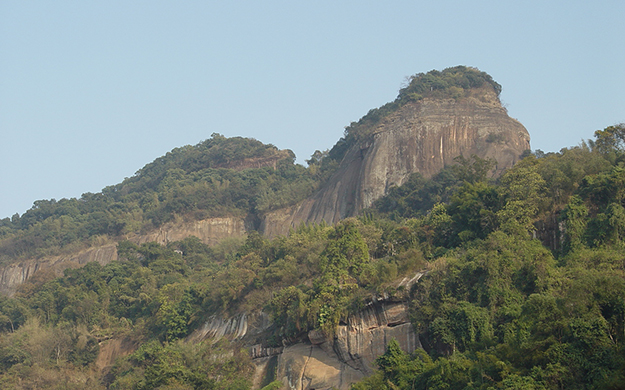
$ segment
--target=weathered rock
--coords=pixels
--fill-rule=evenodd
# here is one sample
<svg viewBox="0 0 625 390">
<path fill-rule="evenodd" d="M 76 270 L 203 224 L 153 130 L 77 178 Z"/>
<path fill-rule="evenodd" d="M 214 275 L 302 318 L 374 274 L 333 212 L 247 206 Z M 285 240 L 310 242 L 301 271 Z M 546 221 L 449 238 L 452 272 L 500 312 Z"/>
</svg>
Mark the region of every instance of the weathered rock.
<svg viewBox="0 0 625 390">
<path fill-rule="evenodd" d="M 103 265 L 117 259 L 117 255 L 116 244 L 112 243 L 82 251 L 76 254 L 64 256 L 57 256 L 38 259 L 31 259 L 8 265 L 0 268 L 0 293 L 11 296 L 16 291 L 17 287 L 23 283 L 36 272 L 42 270 L 51 270 L 58 276 L 62 275 L 64 270 L 70 268 L 79 268 L 90 262 L 96 261 Z"/>
<path fill-rule="evenodd" d="M 283 353 L 279 357 L 276 378 L 284 383 L 284 388 L 301 390 L 310 389 L 316 389 L 316 390 L 337 388 L 338 389 L 348 389 L 351 384 L 365 377 L 363 373 L 351 367 L 344 362 L 340 361 L 336 355 L 329 354 L 318 346 L 299 343 L 284 349 Z"/>
<path fill-rule="evenodd" d="M 320 348 L 330 354 L 335 354 L 340 361 L 344 362 L 351 367 L 366 375 L 371 374 L 377 358 L 385 352 L 388 342 L 392 339 L 396 339 L 401 347 L 406 351 L 411 352 L 422 347 L 408 318 L 408 311 L 405 303 L 401 302 L 395 303 L 385 303 L 373 302 L 356 315 L 348 317 L 346 325 L 339 325 L 334 338 L 320 343 L 316 340 Z"/>
<path fill-rule="evenodd" d="M 16 291 L 17 287 L 23 283 L 37 271 L 49 269 L 59 276 L 63 274 L 64 269 L 81 267 L 89 262 L 96 261 L 103 266 L 118 258 L 116 247 L 117 243 L 107 243 L 107 244 L 89 248 L 75 254 L 31 259 L 8 265 L 0 268 L 0 293 L 11 296 Z M 199 221 L 180 223 L 169 223 L 154 231 L 143 235 L 133 235 L 126 238 L 138 244 L 154 241 L 164 245 L 169 242 L 181 240 L 190 236 L 195 236 L 208 245 L 214 245 L 226 238 L 239 237 L 246 235 L 246 222 L 240 218 L 212 218 Z"/>
<path fill-rule="evenodd" d="M 130 240 L 138 244 L 149 242 L 157 242 L 161 244 L 166 244 L 169 242 L 178 241 L 191 236 L 197 237 L 204 243 L 208 245 L 214 245 L 226 238 L 239 237 L 246 235 L 246 224 L 244 220 L 240 218 L 211 218 L 203 220 L 181 223 L 169 223 L 150 233 L 131 237 Z"/>
<path fill-rule="evenodd" d="M 282 381 L 285 389 L 348 389 L 352 383 L 372 373 L 375 366 L 375 359 L 385 352 L 387 346 L 391 339 L 396 339 L 405 351 L 412 352 L 421 346 L 408 317 L 407 305 L 402 302 L 386 302 L 374 301 L 356 315 L 349 316 L 346 323 L 339 326 L 335 335 L 329 337 L 320 331 L 312 331 L 308 333 L 309 342 L 302 342 L 265 352 L 259 345 L 253 347 L 251 354 L 257 367 L 257 371 L 267 371 L 268 358 L 272 356 L 277 358 L 276 379 Z"/>
<path fill-rule="evenodd" d="M 224 338 L 231 341 L 245 339 L 248 345 L 258 344 L 256 337 L 267 330 L 272 324 L 268 315 L 262 312 L 252 314 L 242 313 L 228 318 L 218 315 L 211 316 L 202 327 L 194 331 L 187 339 L 192 342 L 199 342 L 205 340 L 216 342 Z M 269 356 L 276 353 L 265 351 L 261 351 L 261 346 L 256 346 L 254 350 L 258 357 L 265 356 Z"/>
<path fill-rule="evenodd" d="M 302 223 L 318 223 L 322 221 L 332 224 L 342 219 L 355 215 L 361 210 L 372 205 L 373 201 L 385 195 L 390 187 L 403 184 L 410 174 L 417 172 L 429 178 L 447 165 L 453 164 L 456 157 L 462 155 L 468 158 L 474 154 L 481 158 L 494 158 L 498 163 L 496 173 L 512 166 L 529 147 L 529 136 L 522 124 L 508 116 L 492 89 L 485 88 L 478 91 L 472 96 L 460 99 L 430 99 L 409 103 L 380 121 L 373 130 L 373 137 L 354 145 L 347 151 L 338 169 L 327 183 L 312 197 L 291 208 L 270 213 L 265 218 L 262 224 L 263 232 L 269 236 L 283 234 Z"/>
<path fill-rule="evenodd" d="M 136 341 L 129 338 L 118 338 L 116 339 L 111 339 L 100 342 L 98 355 L 95 362 L 96 367 L 100 373 L 102 375 L 109 371 L 114 364 L 116 359 L 127 355 L 133 352 L 137 349 L 138 345 Z"/>
<path fill-rule="evenodd" d="M 247 334 L 248 328 L 247 316 L 244 312 L 243 314 L 227 319 L 220 316 L 213 316 L 210 320 L 205 323 L 203 327 L 194 332 L 193 339 L 201 340 L 206 339 L 210 339 L 217 341 L 225 337 L 231 340 L 235 340 L 243 338 Z"/>
</svg>

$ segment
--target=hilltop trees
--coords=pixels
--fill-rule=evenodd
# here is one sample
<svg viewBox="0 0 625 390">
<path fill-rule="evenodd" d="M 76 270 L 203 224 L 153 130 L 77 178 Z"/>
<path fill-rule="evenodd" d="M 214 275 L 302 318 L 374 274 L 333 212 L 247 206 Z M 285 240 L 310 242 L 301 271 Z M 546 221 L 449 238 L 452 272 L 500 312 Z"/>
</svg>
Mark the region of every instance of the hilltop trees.
<svg viewBox="0 0 625 390">
<path fill-rule="evenodd" d="M 316 167 L 308 169 L 294 163 L 294 155 L 289 151 L 279 151 L 275 146 L 263 144 L 257 140 L 239 137 L 228 138 L 214 133 L 211 138 L 194 146 L 187 146 L 175 149 L 139 170 L 135 175 L 118 184 L 104 188 L 100 193 L 85 193 L 78 199 L 38 200 L 24 215 L 0 221 L 0 261 L 7 262 L 28 257 L 56 255 L 81 249 L 95 243 L 115 239 L 156 227 L 176 219 L 197 219 L 228 216 L 259 216 L 268 211 L 293 204 L 309 196 L 336 166 L 324 164 L 321 170 Z"/>
</svg>

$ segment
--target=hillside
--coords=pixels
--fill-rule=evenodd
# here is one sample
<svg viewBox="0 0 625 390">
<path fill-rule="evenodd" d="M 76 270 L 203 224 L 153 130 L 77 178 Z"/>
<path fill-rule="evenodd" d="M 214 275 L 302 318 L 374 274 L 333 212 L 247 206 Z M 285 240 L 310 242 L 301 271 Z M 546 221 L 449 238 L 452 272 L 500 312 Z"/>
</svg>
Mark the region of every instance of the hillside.
<svg viewBox="0 0 625 390">
<path fill-rule="evenodd" d="M 204 242 L 213 244 L 224 237 L 224 232 L 260 231 L 269 237 L 285 233 L 303 223 L 334 223 L 357 214 L 393 187 L 405 183 L 414 172 L 429 177 L 449 165 L 453 165 L 457 156 L 493 159 L 498 163 L 492 173 L 496 176 L 511 166 L 529 146 L 529 135 L 521 124 L 507 115 L 498 98 L 501 88 L 489 75 L 476 69 L 459 66 L 415 75 L 394 101 L 371 111 L 346 128 L 344 137 L 328 152 L 315 152 L 309 161 L 308 168 L 295 164 L 292 152 L 251 139 L 236 137 L 228 139 L 218 134 L 196 145 L 178 148 L 148 164 L 133 176 L 96 194 L 86 193 L 80 199 L 39 200 L 23 215 L 0 221 L 0 265 L 0 290 L 10 294 L 38 268 L 54 268 L 58 273 L 93 260 L 105 264 L 118 257 L 111 247 L 122 239 L 142 243 L 152 239 L 164 243 L 170 236 L 180 240 L 188 235 L 200 236 Z"/>
<path fill-rule="evenodd" d="M 214 133 L 211 138 L 194 146 L 178 148 L 149 164 L 121 183 L 104 188 L 100 193 L 84 193 L 80 199 L 42 200 L 36 201 L 31 209 L 22 215 L 0 221 L 0 261 L 4 263 L 36 257 L 52 256 L 76 252 L 99 242 L 126 238 L 134 234 L 145 234 L 173 221 L 192 221 L 210 218 L 228 217 L 247 218 L 252 227 L 260 213 L 296 202 L 311 194 L 319 180 L 301 166 L 294 164 L 294 155 L 288 150 L 279 150 L 272 145 L 266 145 L 256 140 L 237 137 L 229 139 Z"/>
<path fill-rule="evenodd" d="M 124 182 L 81 198 L 39 202 L 20 218 L 2 222 L 1 254 L 14 270 L 27 263 L 31 266 L 12 296 L 0 296 L 0 387 L 19 389 L 329 389 L 492 388 L 562 389 L 621 388 L 625 382 L 625 232 L 623 193 L 625 125 L 612 126 L 595 133 L 595 140 L 551 154 L 526 152 L 522 161 L 512 157 L 505 170 L 488 155 L 473 154 L 471 148 L 510 151 L 526 146 L 526 133 L 497 103 L 498 84 L 481 72 L 463 67 L 417 75 L 395 102 L 373 111 L 351 127 L 332 150 L 313 154 L 308 168 L 294 164 L 292 154 L 254 140 L 216 135 L 197 145 L 180 148 L 146 166 Z M 459 156 L 442 156 L 440 170 L 406 170 L 396 177 L 387 172 L 383 191 L 349 210 L 340 221 L 310 220 L 274 237 L 259 233 L 268 215 L 286 215 L 348 180 L 357 181 L 344 167 L 353 165 L 355 151 L 384 150 L 382 126 L 398 125 L 409 110 L 420 116 L 428 105 L 444 106 L 455 112 L 469 106 L 481 113 L 489 105 L 503 125 L 477 134 L 476 143 L 458 143 Z M 481 122 L 466 117 L 467 130 Z"/>
</svg>

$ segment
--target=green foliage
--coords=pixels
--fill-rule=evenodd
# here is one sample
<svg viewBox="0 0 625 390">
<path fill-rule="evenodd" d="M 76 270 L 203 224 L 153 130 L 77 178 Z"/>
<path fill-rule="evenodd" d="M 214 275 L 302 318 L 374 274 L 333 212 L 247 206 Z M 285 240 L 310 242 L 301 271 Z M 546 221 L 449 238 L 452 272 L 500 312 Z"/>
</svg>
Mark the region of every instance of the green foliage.
<svg viewBox="0 0 625 390">
<path fill-rule="evenodd" d="M 232 356 L 220 358 L 214 358 L 224 354 L 224 350 L 209 344 L 192 344 L 181 342 L 171 343 L 162 345 L 154 340 L 141 346 L 137 351 L 125 358 L 118 361 L 112 371 L 115 379 L 108 388 L 117 390 L 126 389 L 184 388 L 207 390 L 218 389 L 242 390 L 250 388 L 251 384 L 246 378 L 250 376 L 252 369 L 249 354 L 244 351 L 236 350 Z"/>
<path fill-rule="evenodd" d="M 594 134 L 596 139 L 594 145 L 597 151 L 604 155 L 609 159 L 615 162 L 617 158 L 621 158 L 623 153 L 625 150 L 625 124 L 621 123 L 613 126 L 610 126 L 602 130 L 597 130 Z"/>
<path fill-rule="evenodd" d="M 584 145 L 538 158 L 530 156 L 503 175 L 497 183 L 467 182 L 454 191 L 447 205 L 438 205 L 427 215 L 414 220 L 409 226 L 420 243 L 429 247 L 430 269 L 414 288 L 412 296 L 412 321 L 426 350 L 433 359 L 428 363 L 404 356 L 390 367 L 403 367 L 402 374 L 391 379 L 387 374 L 388 365 L 380 364 L 380 370 L 371 377 L 353 386 L 354 389 L 463 388 L 506 388 L 551 389 L 620 388 L 624 373 L 625 265 L 623 254 L 623 224 L 622 167 L 615 156 L 620 154 L 618 144 L 610 144 L 608 152 L 597 147 L 593 150 Z M 548 249 L 531 235 L 563 235 L 562 248 L 552 247 Z"/>
<path fill-rule="evenodd" d="M 283 383 L 279 381 L 275 381 L 273 382 L 272 382 L 266 386 L 265 386 L 260 390 L 280 390 L 283 385 Z"/>
<path fill-rule="evenodd" d="M 526 234 L 534 230 L 533 224 L 542 205 L 546 183 L 542 177 L 537 171 L 538 161 L 531 156 L 520 162 L 502 176 L 501 180 L 501 194 L 504 204 L 497 214 L 500 221 L 502 230 L 511 234 Z"/>
<path fill-rule="evenodd" d="M 359 276 L 369 259 L 368 248 L 358 229 L 354 220 L 345 220 L 337 225 L 334 230 L 329 235 L 329 241 L 324 251 L 321 255 L 320 264 L 324 284 L 342 284 L 349 283 L 351 278 Z"/>
</svg>

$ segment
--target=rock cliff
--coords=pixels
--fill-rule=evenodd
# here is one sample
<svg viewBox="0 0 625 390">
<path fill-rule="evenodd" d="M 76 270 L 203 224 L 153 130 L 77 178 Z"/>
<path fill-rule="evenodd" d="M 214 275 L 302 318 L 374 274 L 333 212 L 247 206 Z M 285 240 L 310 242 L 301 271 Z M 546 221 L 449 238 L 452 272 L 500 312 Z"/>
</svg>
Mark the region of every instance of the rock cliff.
<svg viewBox="0 0 625 390">
<path fill-rule="evenodd" d="M 168 223 L 156 230 L 146 234 L 129 237 L 130 240 L 138 244 L 149 242 L 157 242 L 164 245 L 170 242 L 178 241 L 190 236 L 195 236 L 208 245 L 214 245 L 225 238 L 234 237 L 240 237 L 246 234 L 248 227 L 243 219 L 239 218 L 211 218 L 197 221 L 182 223 Z"/>
<path fill-rule="evenodd" d="M 233 341 L 239 341 L 249 348 L 251 356 L 256 367 L 256 389 L 264 381 L 280 380 L 284 385 L 283 389 L 349 389 L 351 383 L 359 380 L 372 373 L 375 366 L 375 359 L 385 352 L 388 342 L 392 339 L 396 339 L 404 351 L 411 352 L 422 346 L 408 317 L 408 309 L 406 303 L 381 300 L 371 302 L 365 309 L 349 317 L 340 325 L 333 336 L 327 336 L 317 330 L 309 332 L 306 339 L 293 342 L 280 347 L 264 347 L 262 341 L 271 327 L 271 323 L 265 314 L 249 315 L 243 314 L 227 319 L 216 316 L 210 318 L 203 327 L 194 332 L 188 339 L 192 342 L 207 341 L 216 342 L 223 338 Z"/>
<path fill-rule="evenodd" d="M 103 265 L 107 264 L 117 259 L 117 243 L 113 242 L 89 248 L 74 254 L 26 260 L 0 267 L 0 293 L 9 296 L 15 293 L 16 289 L 36 272 L 40 270 L 51 270 L 60 277 L 65 269 L 81 267 L 89 262 L 96 261 Z M 138 244 L 154 241 L 163 244 L 173 241 L 178 241 L 190 236 L 196 236 L 207 245 L 214 245 L 225 238 L 232 237 L 240 237 L 246 234 L 246 222 L 240 218 L 212 218 L 199 221 L 180 223 L 169 223 L 156 230 L 146 234 L 129 236 L 127 239 Z"/>
<path fill-rule="evenodd" d="M 65 269 L 81 267 L 90 262 L 96 261 L 103 265 L 117 259 L 116 243 L 108 244 L 88 249 L 72 255 L 50 257 L 38 259 L 30 259 L 0 267 L 0 293 L 6 295 L 10 296 L 16 291 L 17 287 L 23 283 L 36 272 L 42 270 L 52 270 L 58 275 L 62 275 Z"/>
<path fill-rule="evenodd" d="M 513 165 L 524 151 L 530 148 L 528 131 L 518 121 L 509 117 L 500 102 L 495 91 L 489 87 L 483 87 L 460 99 L 426 99 L 406 104 L 396 111 L 385 117 L 371 129 L 372 136 L 351 146 L 343 158 L 338 169 L 327 183 L 312 197 L 293 207 L 268 214 L 263 221 L 262 230 L 269 236 L 282 234 L 304 222 L 326 222 L 332 224 L 344 218 L 356 215 L 359 211 L 370 206 L 377 199 L 385 195 L 390 187 L 403 184 L 410 174 L 417 172 L 429 178 L 447 165 L 452 165 L 459 154 L 468 157 L 474 154 L 481 158 L 494 158 L 497 162 L 496 174 Z"/>
</svg>

